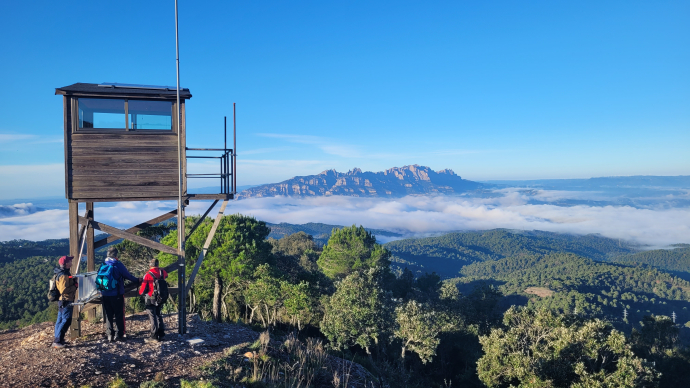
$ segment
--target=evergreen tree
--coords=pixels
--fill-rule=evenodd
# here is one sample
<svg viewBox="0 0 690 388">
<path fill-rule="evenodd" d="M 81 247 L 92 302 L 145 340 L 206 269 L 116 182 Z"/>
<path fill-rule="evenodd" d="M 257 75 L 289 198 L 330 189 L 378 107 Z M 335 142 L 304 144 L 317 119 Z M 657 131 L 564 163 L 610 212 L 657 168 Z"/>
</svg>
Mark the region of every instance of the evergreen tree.
<svg viewBox="0 0 690 388">
<path fill-rule="evenodd" d="M 353 226 L 340 229 L 334 229 L 317 262 L 319 267 L 324 274 L 330 278 L 342 278 L 359 269 L 364 269 L 376 267 L 382 267 L 387 268 L 390 264 L 390 252 L 380 245 L 376 243 L 375 237 L 361 226 L 357 228 L 354 224 Z"/>
</svg>

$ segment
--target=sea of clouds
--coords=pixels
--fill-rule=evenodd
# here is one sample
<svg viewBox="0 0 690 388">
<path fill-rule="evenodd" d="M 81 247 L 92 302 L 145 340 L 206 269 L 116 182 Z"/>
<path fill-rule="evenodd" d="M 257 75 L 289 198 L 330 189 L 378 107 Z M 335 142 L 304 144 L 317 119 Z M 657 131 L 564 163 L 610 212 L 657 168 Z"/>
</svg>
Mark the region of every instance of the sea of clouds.
<svg viewBox="0 0 690 388">
<path fill-rule="evenodd" d="M 690 243 L 690 208 L 639 208 L 628 206 L 598 206 L 588 205 L 562 206 L 543 202 L 557 202 L 569 198 L 598 197 L 598 193 L 541 190 L 527 194 L 520 190 L 504 189 L 495 191 L 490 198 L 454 196 L 410 196 L 394 199 L 346 197 L 342 196 L 301 198 L 280 197 L 248 199 L 230 202 L 226 214 L 240 213 L 273 223 L 285 222 L 295 224 L 314 222 L 339 225 L 363 225 L 369 228 L 382 229 L 400 233 L 406 237 L 435 235 L 451 231 L 503 228 L 581 234 L 597 233 L 607 237 L 625 240 L 654 247 L 663 247 L 678 243 Z M 67 237 L 67 210 L 51 210 L 31 211 L 31 203 L 14 206 L 14 213 L 0 217 L 0 242 L 15 239 L 38 240 Z M 108 207 L 96 205 L 96 219 L 110 225 L 126 228 L 155 217 L 176 207 L 175 202 L 127 202 Z M 205 202 L 193 202 L 187 209 L 187 214 L 202 214 L 210 204 Z M 535 204 L 535 198 L 541 202 Z"/>
</svg>

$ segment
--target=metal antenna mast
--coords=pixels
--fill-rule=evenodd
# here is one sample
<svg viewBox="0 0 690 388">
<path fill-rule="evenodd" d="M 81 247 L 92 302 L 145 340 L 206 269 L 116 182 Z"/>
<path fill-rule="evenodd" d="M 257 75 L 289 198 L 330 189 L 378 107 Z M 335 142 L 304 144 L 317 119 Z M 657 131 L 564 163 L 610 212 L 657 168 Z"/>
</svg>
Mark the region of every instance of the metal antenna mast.
<svg viewBox="0 0 690 388">
<path fill-rule="evenodd" d="M 183 183 L 182 159 L 181 138 L 181 122 L 180 89 L 179 54 L 178 14 L 178 1 L 175 0 L 175 29 L 176 51 L 176 74 L 177 82 L 176 86 L 177 96 L 177 108 L 176 112 L 178 155 L 178 205 L 177 220 L 178 242 L 178 293 L 179 297 L 178 334 L 186 334 L 186 324 L 185 261 L 185 239 L 184 224 L 185 220 L 184 211 L 184 204 L 182 199 Z"/>
</svg>

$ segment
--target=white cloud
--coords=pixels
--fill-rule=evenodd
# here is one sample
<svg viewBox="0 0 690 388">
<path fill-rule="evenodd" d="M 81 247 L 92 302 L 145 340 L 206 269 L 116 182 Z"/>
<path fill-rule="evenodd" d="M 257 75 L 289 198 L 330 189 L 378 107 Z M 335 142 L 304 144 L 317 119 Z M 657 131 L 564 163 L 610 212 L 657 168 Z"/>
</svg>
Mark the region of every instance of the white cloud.
<svg viewBox="0 0 690 388">
<path fill-rule="evenodd" d="M 4 205 L 0 205 L 0 218 L 19 216 L 32 214 L 39 210 L 31 203 L 20 203 L 8 206 Z"/>
<path fill-rule="evenodd" d="M 459 230 L 479 230 L 499 228 L 548 231 L 581 234 L 598 233 L 607 237 L 633 241 L 657 247 L 678 243 L 690 243 L 690 208 L 660 209 L 641 209 L 625 206 L 577 206 L 565 207 L 547 204 L 533 205 L 511 192 L 497 198 L 480 198 L 433 196 L 411 196 L 395 199 L 362 198 L 337 196 L 329 197 L 295 198 L 281 197 L 250 199 L 230 202 L 225 214 L 241 213 L 274 223 L 285 222 L 299 224 L 314 222 L 342 225 L 363 225 L 367 227 L 400 232 L 408 236 L 421 236 Z M 67 237 L 67 211 L 49 210 L 26 215 L 0 219 L 0 240 L 19 238 L 34 240 Z M 96 219 L 114 226 L 127 228 L 176 208 L 175 202 L 131 202 L 109 207 L 100 207 L 96 204 Z M 206 202 L 192 202 L 186 214 L 202 214 L 210 204 Z"/>
<path fill-rule="evenodd" d="M 232 203 L 231 211 L 252 215 L 265 221 L 295 223 L 318 222 L 343 225 L 360 224 L 370 227 L 401 232 L 410 235 L 420 235 L 458 230 L 465 230 L 502 228 L 583 234 L 596 233 L 612 238 L 618 238 L 656 246 L 690 242 L 690 209 L 641 209 L 625 206 L 614 207 L 534 205 L 506 198 L 486 199 L 438 196 L 409 196 L 393 200 L 344 197 L 322 197 L 301 199 L 281 197 L 244 200 Z"/>
</svg>

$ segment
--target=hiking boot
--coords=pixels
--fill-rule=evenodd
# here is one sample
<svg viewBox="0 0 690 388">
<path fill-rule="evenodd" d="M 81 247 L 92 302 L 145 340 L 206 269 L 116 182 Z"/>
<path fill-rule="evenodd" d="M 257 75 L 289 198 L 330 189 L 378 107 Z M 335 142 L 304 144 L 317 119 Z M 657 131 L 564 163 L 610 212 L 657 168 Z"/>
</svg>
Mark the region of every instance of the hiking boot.
<svg viewBox="0 0 690 388">
<path fill-rule="evenodd" d="M 52 345 L 53 348 L 60 349 L 65 348 L 65 344 L 57 342 L 54 342 Z"/>
<path fill-rule="evenodd" d="M 124 342 L 126 341 L 126 337 L 122 336 L 118 336 L 120 337 L 117 337 L 115 341 L 118 342 Z"/>
</svg>

